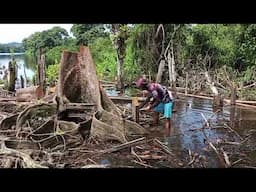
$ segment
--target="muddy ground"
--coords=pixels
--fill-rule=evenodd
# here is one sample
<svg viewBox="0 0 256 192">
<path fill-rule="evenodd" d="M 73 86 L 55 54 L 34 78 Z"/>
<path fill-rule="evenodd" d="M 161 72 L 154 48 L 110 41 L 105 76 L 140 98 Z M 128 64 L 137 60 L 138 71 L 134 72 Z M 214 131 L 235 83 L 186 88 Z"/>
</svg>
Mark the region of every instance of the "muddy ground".
<svg viewBox="0 0 256 192">
<path fill-rule="evenodd" d="M 130 146 L 119 149 L 120 143 L 114 142 L 100 142 L 90 139 L 83 140 L 80 136 L 72 143 L 59 142 L 60 144 L 51 148 L 41 148 L 31 141 L 27 141 L 15 139 L 15 128 L 8 130 L 0 130 L 1 141 L 9 137 L 5 143 L 6 147 L 24 152 L 33 160 L 44 167 L 57 168 L 90 168 L 94 167 L 107 168 L 121 168 L 125 167 L 134 168 L 206 168 L 233 167 L 241 167 L 252 168 L 256 167 L 255 157 L 256 123 L 255 117 L 256 111 L 236 106 L 237 107 L 224 106 L 223 110 L 213 111 L 210 100 L 191 98 L 179 98 L 176 102 L 172 120 L 172 125 L 175 131 L 169 140 L 168 148 L 161 144 L 163 140 L 164 130 L 164 119 L 161 119 L 159 126 L 151 126 L 152 121 L 151 114 L 140 113 L 140 124 L 146 128 L 149 132 L 141 142 Z M 5 168 L 15 168 L 24 167 L 23 158 L 18 155 L 12 154 L 0 153 L 0 167 Z M 12 104 L 8 106 L 1 104 L 1 110 L 0 115 L 2 119 L 25 108 L 21 106 L 18 107 Z M 131 111 L 127 110 L 126 117 L 130 119 Z M 129 104 L 123 104 L 120 108 L 129 108 Z M 56 136 L 56 140 L 61 139 Z"/>
</svg>

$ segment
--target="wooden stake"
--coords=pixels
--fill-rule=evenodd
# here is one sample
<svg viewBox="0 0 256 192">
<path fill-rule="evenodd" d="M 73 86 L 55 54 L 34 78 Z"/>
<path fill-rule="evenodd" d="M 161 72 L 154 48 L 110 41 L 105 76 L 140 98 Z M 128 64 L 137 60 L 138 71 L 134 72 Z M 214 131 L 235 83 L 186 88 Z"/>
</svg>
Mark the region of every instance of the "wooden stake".
<svg viewBox="0 0 256 192">
<path fill-rule="evenodd" d="M 133 97 L 132 100 L 132 114 L 133 118 L 137 124 L 138 122 L 139 124 L 139 112 L 138 105 L 139 107 L 138 97 Z"/>
</svg>

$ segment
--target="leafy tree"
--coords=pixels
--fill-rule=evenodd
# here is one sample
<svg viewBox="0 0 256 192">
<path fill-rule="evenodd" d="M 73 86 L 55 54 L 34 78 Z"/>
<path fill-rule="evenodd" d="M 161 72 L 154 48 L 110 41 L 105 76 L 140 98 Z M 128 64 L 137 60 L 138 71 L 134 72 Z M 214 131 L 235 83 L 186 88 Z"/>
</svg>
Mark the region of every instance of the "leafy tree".
<svg viewBox="0 0 256 192">
<path fill-rule="evenodd" d="M 105 37 L 108 35 L 105 31 L 104 25 L 102 24 L 74 24 L 71 29 L 71 31 L 76 38 L 76 44 L 79 45 L 86 45 L 86 46 L 93 43 L 97 38 L 101 37 Z"/>
</svg>

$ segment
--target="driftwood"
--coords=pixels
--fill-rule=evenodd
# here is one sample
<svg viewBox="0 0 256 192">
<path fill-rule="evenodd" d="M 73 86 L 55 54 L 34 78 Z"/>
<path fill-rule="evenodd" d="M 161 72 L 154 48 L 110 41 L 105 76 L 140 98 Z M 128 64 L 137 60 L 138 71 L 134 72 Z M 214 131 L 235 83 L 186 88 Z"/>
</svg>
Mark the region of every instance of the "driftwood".
<svg viewBox="0 0 256 192">
<path fill-rule="evenodd" d="M 90 164 L 92 165 L 87 165 L 80 167 L 84 169 L 93 168 L 106 168 L 109 166 L 107 165 L 100 165 Z"/>
<path fill-rule="evenodd" d="M 130 147 L 135 146 L 139 144 L 145 143 L 146 142 L 145 137 L 141 137 L 143 138 L 136 139 L 132 141 L 130 141 L 126 143 L 119 145 L 109 149 L 101 151 L 101 155 L 103 153 L 110 153 L 114 152 Z"/>
<path fill-rule="evenodd" d="M 17 89 L 16 94 L 16 101 L 19 102 L 28 102 L 30 101 L 39 99 L 43 97 L 44 95 L 43 88 L 40 86 L 33 86 L 25 88 Z"/>
<path fill-rule="evenodd" d="M 24 163 L 23 164 L 23 168 L 48 168 L 48 167 L 41 165 L 32 159 L 29 155 L 25 153 L 14 149 L 9 148 L 8 149 L 5 145 L 4 141 L 1 141 L 1 144 L 0 155 L 5 155 L 16 156 L 20 158 L 21 158 Z"/>
<path fill-rule="evenodd" d="M 169 150 L 167 146 L 163 145 L 163 143 L 157 139 L 154 139 L 154 141 L 160 148 L 164 150 L 164 152 L 165 152 L 170 155 L 173 156 L 175 155 Z"/>
<path fill-rule="evenodd" d="M 13 128 L 11 127 L 16 125 L 16 121 L 18 117 L 19 114 L 15 114 L 10 116 L 9 116 L 3 119 L 0 123 L 0 130 L 7 130 Z"/>
</svg>

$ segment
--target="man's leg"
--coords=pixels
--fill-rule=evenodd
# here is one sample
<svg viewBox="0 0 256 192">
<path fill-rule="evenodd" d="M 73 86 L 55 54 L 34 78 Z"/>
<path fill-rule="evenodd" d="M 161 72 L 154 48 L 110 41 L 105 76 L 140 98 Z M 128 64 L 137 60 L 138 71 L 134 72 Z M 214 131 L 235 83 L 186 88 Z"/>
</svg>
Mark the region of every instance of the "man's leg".
<svg viewBox="0 0 256 192">
<path fill-rule="evenodd" d="M 171 119 L 170 118 L 166 118 L 165 123 L 165 136 L 167 137 L 171 136 Z"/>
<path fill-rule="evenodd" d="M 163 115 L 164 111 L 164 105 L 165 104 L 161 103 L 154 108 L 153 119 L 153 125 L 158 125 L 159 123 L 159 116 L 161 112 Z"/>
<path fill-rule="evenodd" d="M 170 103 L 166 103 L 164 106 L 164 116 L 166 120 L 165 121 L 165 135 L 166 137 L 170 137 L 173 131 L 172 128 L 171 124 L 172 110 L 173 103 L 171 101 Z"/>
<path fill-rule="evenodd" d="M 159 123 L 159 112 L 154 111 L 153 116 L 153 125 L 158 125 Z"/>
</svg>

